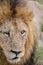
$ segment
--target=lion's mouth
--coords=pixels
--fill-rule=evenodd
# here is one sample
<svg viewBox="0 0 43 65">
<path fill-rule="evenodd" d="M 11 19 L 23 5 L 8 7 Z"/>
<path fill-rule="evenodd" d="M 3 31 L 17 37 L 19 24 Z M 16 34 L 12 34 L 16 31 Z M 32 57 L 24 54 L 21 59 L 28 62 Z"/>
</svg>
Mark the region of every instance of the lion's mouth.
<svg viewBox="0 0 43 65">
<path fill-rule="evenodd" d="M 17 55 L 13 53 L 10 55 L 8 56 L 10 57 L 7 57 L 8 62 L 12 63 L 16 63 L 20 62 L 20 61 L 24 55 L 23 53 Z"/>
<path fill-rule="evenodd" d="M 7 60 L 11 63 L 18 63 L 20 60 L 20 58 L 16 56 L 16 57 L 8 59 Z"/>
<path fill-rule="evenodd" d="M 12 60 L 18 59 L 17 55 L 16 57 L 12 58 Z"/>
<path fill-rule="evenodd" d="M 16 57 L 9 59 L 10 60 L 15 60 L 20 58 L 16 56 Z"/>
</svg>

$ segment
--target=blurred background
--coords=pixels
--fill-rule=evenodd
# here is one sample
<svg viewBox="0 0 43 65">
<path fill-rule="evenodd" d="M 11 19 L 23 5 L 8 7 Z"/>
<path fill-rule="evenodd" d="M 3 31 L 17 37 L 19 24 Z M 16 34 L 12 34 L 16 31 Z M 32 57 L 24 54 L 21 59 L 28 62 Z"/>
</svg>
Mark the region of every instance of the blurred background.
<svg viewBox="0 0 43 65">
<path fill-rule="evenodd" d="M 36 46 L 35 57 L 34 57 L 37 63 L 35 64 L 38 65 L 43 65 L 43 41 L 42 44 L 39 44 Z M 33 0 L 38 2 L 42 4 L 43 4 L 43 0 Z M 41 34 L 42 38 L 42 42 L 43 40 L 43 28 L 42 26 L 42 32 Z M 42 22 L 43 22 L 43 21 L 42 20 Z"/>
<path fill-rule="evenodd" d="M 37 1 L 41 3 L 42 4 L 43 4 L 43 0 L 35 0 L 33 1 Z"/>
</svg>

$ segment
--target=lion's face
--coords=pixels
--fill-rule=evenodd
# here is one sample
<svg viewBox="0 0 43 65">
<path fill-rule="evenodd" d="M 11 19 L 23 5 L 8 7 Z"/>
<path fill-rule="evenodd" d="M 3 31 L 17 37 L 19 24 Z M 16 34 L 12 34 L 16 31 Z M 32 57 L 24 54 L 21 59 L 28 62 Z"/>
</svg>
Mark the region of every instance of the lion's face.
<svg viewBox="0 0 43 65">
<path fill-rule="evenodd" d="M 28 34 L 29 34 L 28 31 L 28 27 L 26 23 L 25 22 L 24 23 L 22 19 L 18 18 L 14 20 L 13 19 L 9 20 L 11 19 L 7 20 L 4 21 L 4 22 L 0 24 L 0 44 L 2 48 L 7 59 L 10 63 L 18 63 L 24 55 L 25 53 L 25 46 Z"/>
</svg>

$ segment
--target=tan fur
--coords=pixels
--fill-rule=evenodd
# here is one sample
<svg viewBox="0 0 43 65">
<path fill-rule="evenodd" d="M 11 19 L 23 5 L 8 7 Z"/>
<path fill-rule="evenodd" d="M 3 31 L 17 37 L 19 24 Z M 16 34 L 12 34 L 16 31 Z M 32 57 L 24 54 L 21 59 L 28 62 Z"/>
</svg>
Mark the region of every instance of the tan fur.
<svg viewBox="0 0 43 65">
<path fill-rule="evenodd" d="M 0 20 L 2 22 L 3 25 L 2 25 L 2 27 L 0 27 L 0 30 L 1 30 L 1 28 L 2 28 L 2 33 L 0 34 L 0 41 L 1 43 L 0 43 L 0 63 L 1 65 L 24 65 L 25 62 L 26 62 L 26 60 L 28 60 L 30 58 L 31 54 L 33 52 L 33 49 L 35 45 L 35 42 L 37 42 L 37 27 L 34 25 L 34 20 L 33 20 L 35 16 L 34 13 L 29 9 L 25 7 L 16 7 L 16 14 L 14 16 L 11 16 L 11 11 L 10 11 L 10 7 L 8 7 L 8 5 L 6 7 L 5 6 L 0 6 Z M 8 44 L 8 46 L 6 47 L 6 44 L 7 43 L 6 40 L 5 40 L 6 38 L 5 39 L 2 37 L 4 35 L 2 34 L 3 33 L 3 30 L 6 31 L 3 29 L 3 26 L 7 26 L 3 24 L 8 21 L 8 23 L 7 24 L 9 25 L 7 30 L 11 27 L 12 30 L 13 30 L 13 34 L 15 31 L 17 32 L 16 29 L 18 28 L 16 27 L 17 25 L 12 26 L 12 24 L 16 22 L 18 24 L 18 26 L 20 26 L 19 28 L 21 27 L 22 30 L 22 26 L 24 24 L 24 26 L 26 26 L 26 27 L 23 27 L 23 29 L 26 28 L 26 31 L 28 31 L 28 33 L 26 33 L 27 35 L 26 39 L 23 40 L 23 42 L 25 42 L 25 45 L 24 44 L 19 44 L 22 43 L 21 41 L 18 40 L 21 40 L 21 38 L 19 36 L 21 35 L 18 34 L 18 35 L 16 35 L 16 38 L 14 34 L 13 37 L 9 38 L 15 42 L 16 41 L 17 44 L 16 48 L 17 47 L 16 50 L 20 50 L 21 48 L 23 46 L 22 50 L 25 48 L 25 52 L 23 56 L 21 59 L 18 63 L 13 63 L 13 64 L 10 63 L 7 60 L 6 56 L 7 56 L 7 53 L 5 53 L 6 48 L 8 48 L 6 52 L 10 53 L 10 49 L 12 49 L 12 46 L 9 46 L 10 44 Z M 12 42 L 12 44 L 16 44 Z M 18 47 L 21 47 L 18 49 Z M 2 22 L 3 20 L 4 22 Z M 19 23 L 19 21 L 21 22 Z M 22 24 L 19 24 L 22 23 Z M 10 17 L 8 18 L 8 17 Z M 19 20 L 19 19 L 21 19 Z M 35 20 L 36 21 L 36 19 Z M 25 25 L 25 24 L 27 24 Z M 10 42 L 11 43 L 11 41 Z M 4 42 L 2 43 L 2 42 Z M 1 48 L 3 48 L 1 49 Z M 3 49 L 3 51 L 2 50 Z M 0 24 L 1 25 L 1 24 Z M 20 25 L 21 25 L 21 26 Z M 10 27 L 9 27 L 10 26 Z M 16 34 L 16 33 L 15 33 Z M 15 38 L 14 37 L 15 37 Z M 14 39 L 14 40 L 13 39 Z M 4 40 L 4 41 L 3 40 Z M 21 45 L 21 46 L 20 45 Z M 14 49 L 15 50 L 15 49 Z M 9 51 L 9 52 L 8 51 Z M 4 53 L 3 53 L 4 52 Z"/>
<path fill-rule="evenodd" d="M 33 14 L 33 13 L 24 7 L 17 7 L 16 10 L 17 10 L 17 14 L 15 15 L 15 19 L 13 16 L 14 21 L 15 20 L 18 18 L 20 18 L 24 20 L 24 24 L 25 22 L 28 27 L 28 33 L 29 33 L 28 37 L 26 41 L 25 50 L 25 55 L 24 55 L 19 63 L 16 64 L 18 65 L 22 65 L 25 61 L 26 63 L 26 60 L 30 57 L 32 52 L 33 52 L 33 48 L 35 44 L 34 45 L 35 40 L 35 36 L 34 33 L 35 29 L 32 27 L 34 27 L 31 22 L 32 22 L 32 19 L 34 15 Z M 20 9 L 20 13 L 19 11 Z M 5 62 L 5 60 L 3 61 Z M 14 65 L 16 65 L 15 63 Z M 5 65 L 6 65 L 7 64 L 5 64 Z"/>
</svg>

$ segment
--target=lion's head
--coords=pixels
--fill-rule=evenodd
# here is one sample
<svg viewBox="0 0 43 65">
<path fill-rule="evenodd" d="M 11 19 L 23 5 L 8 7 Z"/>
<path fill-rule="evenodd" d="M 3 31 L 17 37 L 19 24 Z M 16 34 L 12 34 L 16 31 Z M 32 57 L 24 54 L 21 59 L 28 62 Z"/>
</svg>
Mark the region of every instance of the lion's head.
<svg viewBox="0 0 43 65">
<path fill-rule="evenodd" d="M 34 43 L 35 39 L 34 32 L 35 30 L 31 22 L 32 22 L 33 14 L 33 13 L 24 7 L 18 7 L 19 8 L 16 8 L 17 13 L 14 18 L 14 16 L 12 17 L 10 17 L 1 22 L 0 23 L 1 23 L 0 26 L 0 45 L 2 48 L 6 57 L 7 61 L 9 61 L 9 63 L 13 64 L 17 65 L 15 64 L 20 64 L 21 63 L 22 64 L 27 60 L 30 58 L 31 54 L 33 51 Z"/>
</svg>

